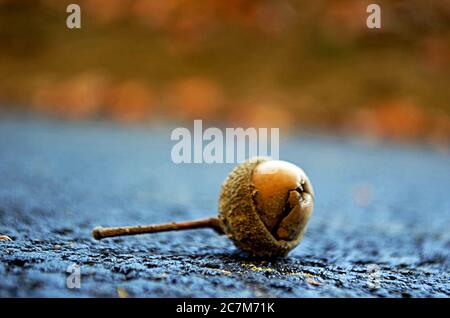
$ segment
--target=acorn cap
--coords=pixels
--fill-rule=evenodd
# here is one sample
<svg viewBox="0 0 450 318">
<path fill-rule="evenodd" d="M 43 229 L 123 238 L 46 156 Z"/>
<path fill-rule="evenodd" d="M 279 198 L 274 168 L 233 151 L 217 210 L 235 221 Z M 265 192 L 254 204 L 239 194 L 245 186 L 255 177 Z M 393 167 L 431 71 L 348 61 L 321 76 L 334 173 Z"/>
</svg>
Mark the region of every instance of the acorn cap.
<svg viewBox="0 0 450 318">
<path fill-rule="evenodd" d="M 291 250 L 298 245 L 301 240 L 312 212 L 314 200 L 314 192 L 309 180 L 303 170 L 292 164 L 283 161 L 275 160 L 265 157 L 257 157 L 244 162 L 233 169 L 223 183 L 219 201 L 219 220 L 224 231 L 233 242 L 241 249 L 254 256 L 268 257 L 285 256 Z"/>
</svg>

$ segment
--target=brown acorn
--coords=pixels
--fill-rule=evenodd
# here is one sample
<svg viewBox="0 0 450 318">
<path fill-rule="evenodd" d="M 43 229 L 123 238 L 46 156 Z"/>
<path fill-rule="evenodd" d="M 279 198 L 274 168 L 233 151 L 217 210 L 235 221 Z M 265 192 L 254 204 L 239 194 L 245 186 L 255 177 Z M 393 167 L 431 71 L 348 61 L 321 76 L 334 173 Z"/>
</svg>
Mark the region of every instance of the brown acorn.
<svg viewBox="0 0 450 318">
<path fill-rule="evenodd" d="M 226 234 L 239 248 L 255 256 L 283 256 L 298 245 L 304 233 L 313 209 L 314 199 L 313 189 L 308 178 L 303 170 L 292 164 L 284 161 L 272 160 L 268 158 L 254 158 L 239 165 L 229 174 L 222 187 L 219 203 L 219 219 Z"/>
<path fill-rule="evenodd" d="M 257 157 L 242 163 L 234 168 L 223 183 L 219 200 L 219 217 L 192 221 L 154 225 L 111 228 L 96 227 L 93 231 L 93 236 L 97 239 L 107 237 L 209 227 L 222 234 L 226 234 L 240 249 L 254 256 L 267 257 L 285 256 L 298 245 L 302 238 L 313 209 L 314 201 L 314 191 L 308 178 L 302 169 L 290 163 L 263 157 Z"/>
</svg>

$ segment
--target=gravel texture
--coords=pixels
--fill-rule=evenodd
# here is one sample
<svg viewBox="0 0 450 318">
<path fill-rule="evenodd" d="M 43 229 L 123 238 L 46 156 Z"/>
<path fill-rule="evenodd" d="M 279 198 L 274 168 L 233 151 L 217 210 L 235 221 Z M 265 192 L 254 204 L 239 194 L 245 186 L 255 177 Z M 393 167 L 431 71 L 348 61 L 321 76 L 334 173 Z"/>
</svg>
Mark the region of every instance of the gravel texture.
<svg viewBox="0 0 450 318">
<path fill-rule="evenodd" d="M 91 229 L 96 225 L 111 226 L 141 224 L 186 220 L 216 215 L 220 185 L 233 165 L 174 164 L 170 159 L 171 141 L 169 128 L 126 127 L 108 123 L 72 123 L 17 117 L 0 118 L 0 233 L 11 237 L 14 241 L 0 241 L 0 297 L 323 297 L 450 297 L 450 230 L 450 155 L 417 146 L 368 144 L 358 140 L 304 134 L 299 137 L 285 139 L 280 147 L 280 158 L 299 165 L 308 173 L 316 192 L 316 206 L 303 242 L 285 259 L 267 260 L 250 258 L 239 252 L 227 238 L 207 229 L 172 233 L 163 233 L 97 241 L 91 239 Z M 81 288 L 68 288 L 65 281 L 70 277 L 67 269 L 72 263 L 80 266 Z"/>
</svg>

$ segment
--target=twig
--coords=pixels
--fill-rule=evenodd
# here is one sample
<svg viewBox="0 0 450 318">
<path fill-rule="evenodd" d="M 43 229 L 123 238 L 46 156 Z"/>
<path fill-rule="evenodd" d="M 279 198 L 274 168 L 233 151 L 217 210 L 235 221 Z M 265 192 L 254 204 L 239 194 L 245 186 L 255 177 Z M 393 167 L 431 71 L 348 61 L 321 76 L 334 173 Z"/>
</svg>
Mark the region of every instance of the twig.
<svg viewBox="0 0 450 318">
<path fill-rule="evenodd" d="M 92 232 L 93 237 L 98 240 L 109 237 L 113 237 L 122 236 L 142 234 L 162 232 L 172 231 L 176 231 L 192 229 L 205 228 L 210 228 L 214 230 L 220 234 L 223 234 L 223 231 L 220 225 L 220 222 L 218 218 L 213 217 L 209 218 L 191 221 L 177 222 L 168 223 L 164 224 L 142 225 L 135 226 L 115 227 L 106 227 L 106 228 L 99 226 L 94 228 Z"/>
</svg>

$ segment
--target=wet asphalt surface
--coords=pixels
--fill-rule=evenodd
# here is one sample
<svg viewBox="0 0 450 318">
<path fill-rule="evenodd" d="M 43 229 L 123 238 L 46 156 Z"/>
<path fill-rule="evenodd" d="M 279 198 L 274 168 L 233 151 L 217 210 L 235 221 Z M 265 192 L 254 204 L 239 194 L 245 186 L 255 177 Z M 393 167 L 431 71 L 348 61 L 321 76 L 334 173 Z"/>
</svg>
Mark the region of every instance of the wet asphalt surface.
<svg viewBox="0 0 450 318">
<path fill-rule="evenodd" d="M 316 206 L 304 240 L 287 258 L 271 260 L 255 259 L 239 252 L 227 238 L 206 229 L 95 241 L 91 237 L 91 229 L 96 225 L 111 226 L 141 224 L 186 220 L 215 215 L 220 185 L 233 165 L 173 164 L 169 157 L 172 145 L 169 129 L 132 128 L 106 123 L 75 123 L 8 117 L 0 119 L 0 234 L 9 235 L 14 241 L 0 241 L 0 297 L 317 297 L 450 297 L 450 291 L 450 155 L 415 146 L 399 145 L 369 145 L 359 141 L 321 136 L 305 136 L 284 140 L 280 147 L 280 158 L 298 164 L 307 172 L 316 190 Z M 81 287 L 70 289 L 66 283 L 71 277 L 66 268 L 73 264 L 80 265 Z"/>
</svg>

